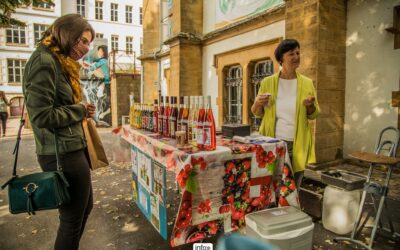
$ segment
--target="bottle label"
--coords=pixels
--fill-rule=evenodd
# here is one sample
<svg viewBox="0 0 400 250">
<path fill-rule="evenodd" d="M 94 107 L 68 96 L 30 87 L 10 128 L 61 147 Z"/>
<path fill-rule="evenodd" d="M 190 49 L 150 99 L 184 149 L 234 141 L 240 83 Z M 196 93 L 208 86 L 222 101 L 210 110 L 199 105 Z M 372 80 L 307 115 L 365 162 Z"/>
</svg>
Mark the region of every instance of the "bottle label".
<svg viewBox="0 0 400 250">
<path fill-rule="evenodd" d="M 175 136 L 175 122 L 176 121 L 172 120 L 170 122 L 170 135 L 171 137 Z"/>
<path fill-rule="evenodd" d="M 201 144 L 200 145 L 204 144 L 204 142 L 203 137 L 205 137 L 201 135 L 203 135 L 203 128 L 197 128 L 196 134 L 197 144 Z"/>
<path fill-rule="evenodd" d="M 210 146 L 211 144 L 211 128 L 203 128 L 203 133 L 204 137 L 203 135 L 204 145 L 206 146 Z"/>
</svg>

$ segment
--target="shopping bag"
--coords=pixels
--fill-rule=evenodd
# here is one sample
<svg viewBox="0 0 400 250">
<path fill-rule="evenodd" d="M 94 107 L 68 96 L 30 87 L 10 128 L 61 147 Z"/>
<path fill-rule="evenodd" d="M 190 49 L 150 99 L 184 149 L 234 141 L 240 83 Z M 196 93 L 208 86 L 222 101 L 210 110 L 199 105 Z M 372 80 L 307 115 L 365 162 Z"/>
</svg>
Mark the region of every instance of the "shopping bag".
<svg viewBox="0 0 400 250">
<path fill-rule="evenodd" d="M 99 135 L 96 128 L 95 123 L 92 119 L 83 119 L 82 124 L 85 136 L 87 143 L 87 148 L 89 156 L 90 164 L 91 169 L 94 170 L 99 168 L 108 166 L 109 164 L 103 145 Z"/>
</svg>

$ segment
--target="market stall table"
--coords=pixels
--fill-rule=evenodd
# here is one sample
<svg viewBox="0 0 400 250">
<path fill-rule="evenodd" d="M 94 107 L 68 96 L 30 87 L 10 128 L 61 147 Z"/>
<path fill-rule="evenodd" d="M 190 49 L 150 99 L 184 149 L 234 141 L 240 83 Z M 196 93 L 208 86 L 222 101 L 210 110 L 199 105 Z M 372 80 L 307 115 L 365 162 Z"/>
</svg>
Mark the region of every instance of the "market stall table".
<svg viewBox="0 0 400 250">
<path fill-rule="evenodd" d="M 132 184 L 134 199 L 141 211 L 157 230 L 163 238 L 167 240 L 166 170 L 175 172 L 177 182 L 182 189 L 179 209 L 171 235 L 171 246 L 175 246 L 195 242 L 214 235 L 233 231 L 245 225 L 245 214 L 278 206 L 285 206 L 289 205 L 298 207 L 298 195 L 285 143 L 272 138 L 262 137 L 252 143 L 236 143 L 231 140 L 218 138 L 216 151 L 197 151 L 190 148 L 177 149 L 175 140 L 163 137 L 146 131 L 133 129 L 124 125 L 120 131 L 121 137 L 131 144 L 132 168 Z"/>
</svg>

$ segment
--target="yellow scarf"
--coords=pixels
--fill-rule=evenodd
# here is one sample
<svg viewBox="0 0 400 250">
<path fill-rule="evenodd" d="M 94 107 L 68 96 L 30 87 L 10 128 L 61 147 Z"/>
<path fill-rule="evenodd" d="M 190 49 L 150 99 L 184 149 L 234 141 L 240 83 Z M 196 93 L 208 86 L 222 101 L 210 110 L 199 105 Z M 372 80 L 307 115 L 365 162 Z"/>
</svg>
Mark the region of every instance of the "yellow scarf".
<svg viewBox="0 0 400 250">
<path fill-rule="evenodd" d="M 73 98 L 75 103 L 79 103 L 81 100 L 81 96 L 80 77 L 79 73 L 80 71 L 81 65 L 76 61 L 70 57 L 62 54 L 60 48 L 57 46 L 51 46 L 52 36 L 47 36 L 42 42 L 43 45 L 49 48 L 53 55 L 57 58 L 61 65 L 64 72 L 68 75 L 73 92 Z"/>
</svg>

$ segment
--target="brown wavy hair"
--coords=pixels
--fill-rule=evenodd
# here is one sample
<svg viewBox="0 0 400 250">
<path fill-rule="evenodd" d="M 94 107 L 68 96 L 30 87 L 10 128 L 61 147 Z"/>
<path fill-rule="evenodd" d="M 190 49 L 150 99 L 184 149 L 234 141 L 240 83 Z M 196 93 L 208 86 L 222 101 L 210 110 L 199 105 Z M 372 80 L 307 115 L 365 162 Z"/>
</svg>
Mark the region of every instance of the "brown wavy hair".
<svg viewBox="0 0 400 250">
<path fill-rule="evenodd" d="M 44 33 L 40 41 L 42 42 L 45 38 L 51 35 L 52 39 L 51 46 L 56 46 L 60 48 L 62 55 L 69 56 L 72 48 L 81 36 L 84 31 L 90 31 L 92 36 L 92 42 L 95 37 L 95 32 L 91 25 L 88 22 L 88 21 L 78 14 L 68 14 L 58 18 L 54 22 Z"/>
</svg>

